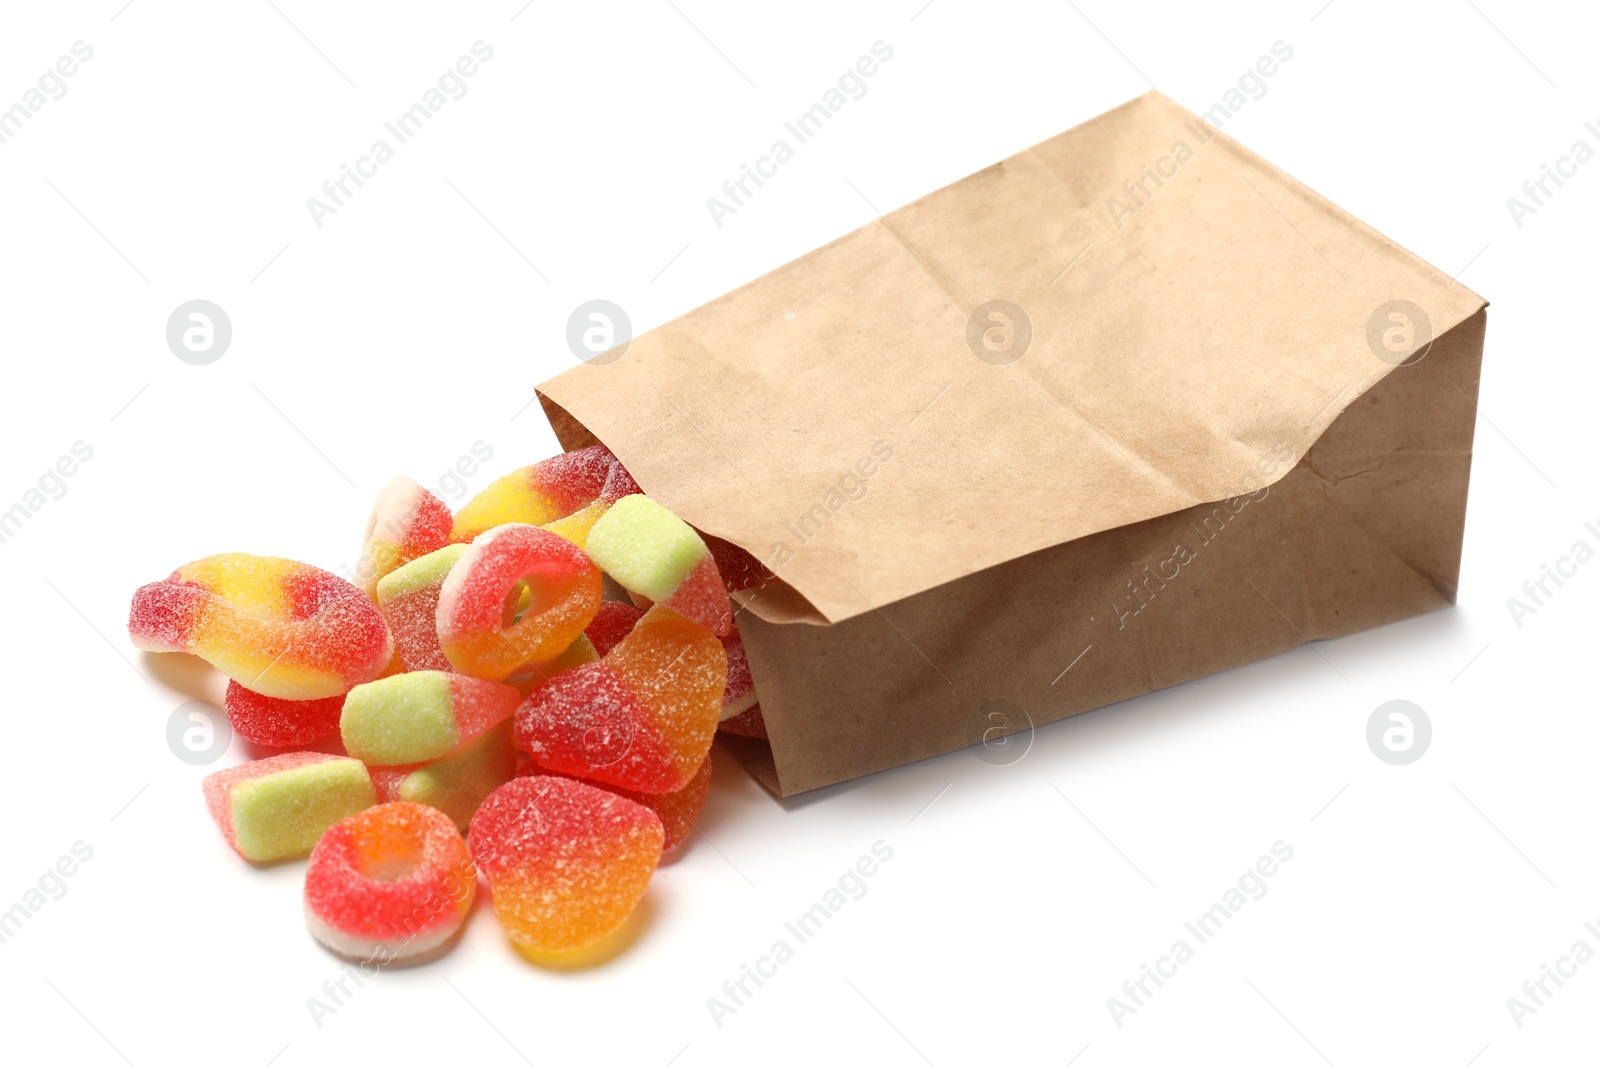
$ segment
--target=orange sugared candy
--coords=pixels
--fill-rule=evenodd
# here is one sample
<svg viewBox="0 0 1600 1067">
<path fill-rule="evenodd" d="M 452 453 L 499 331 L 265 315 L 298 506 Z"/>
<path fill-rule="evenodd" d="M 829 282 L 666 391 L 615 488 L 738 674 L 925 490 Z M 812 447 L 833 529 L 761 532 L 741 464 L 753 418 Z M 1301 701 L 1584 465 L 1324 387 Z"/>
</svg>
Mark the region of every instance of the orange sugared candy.
<svg viewBox="0 0 1600 1067">
<path fill-rule="evenodd" d="M 728 673 L 727 654 L 715 634 L 657 605 L 602 660 L 566 671 L 533 690 L 514 715 L 517 743 L 546 769 L 647 793 L 670 793 L 684 788 L 695 776 L 707 756 L 720 717 Z"/>
<path fill-rule="evenodd" d="M 437 604 L 437 632 L 442 652 L 457 672 L 500 681 L 528 664 L 552 660 L 569 648 L 593 619 L 601 601 L 602 575 L 580 548 L 558 535 L 527 524 L 509 523 L 484 532 L 463 550 L 443 582 Z"/>
<path fill-rule="evenodd" d="M 468 838 L 472 858 L 490 885 L 493 909 L 509 941 L 538 955 L 560 955 L 588 947 L 620 928 L 638 904 L 662 854 L 664 834 L 660 819 L 648 808 L 602 788 L 568 778 L 535 776 L 515 778 L 491 794 L 473 817 Z"/>
<path fill-rule="evenodd" d="M 451 542 L 469 542 L 488 530 L 509 523 L 543 525 L 576 514 L 602 495 L 616 463 L 614 456 L 603 446 L 597 445 L 547 459 L 499 478 L 463 505 L 455 517 L 450 537 Z"/>
<path fill-rule="evenodd" d="M 389 630 L 377 608 L 358 588 L 338 576 L 292 560 L 228 552 L 185 564 L 163 581 L 142 586 L 133 596 L 128 628 L 135 647 L 154 652 L 181 651 L 199 656 L 253 692 L 286 700 L 313 700 L 341 695 L 354 686 L 378 677 L 389 663 L 393 647 Z"/>
</svg>

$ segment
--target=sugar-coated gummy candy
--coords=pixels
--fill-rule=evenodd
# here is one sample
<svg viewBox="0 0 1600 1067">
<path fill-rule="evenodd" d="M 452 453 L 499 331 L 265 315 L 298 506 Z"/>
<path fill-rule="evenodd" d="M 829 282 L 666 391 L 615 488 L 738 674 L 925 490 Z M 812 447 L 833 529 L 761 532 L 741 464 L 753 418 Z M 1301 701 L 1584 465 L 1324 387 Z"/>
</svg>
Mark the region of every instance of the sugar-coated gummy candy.
<svg viewBox="0 0 1600 1067">
<path fill-rule="evenodd" d="M 640 494 L 643 490 L 620 461 L 612 455 L 612 465 L 599 496 L 599 502 L 608 505 L 612 504 L 626 496 Z"/>
<path fill-rule="evenodd" d="M 589 781 L 593 785 L 603 788 L 643 805 L 653 811 L 662 822 L 664 834 L 663 852 L 670 855 L 687 840 L 706 801 L 712 774 L 711 758 L 709 754 L 695 775 L 686 786 L 674 792 L 657 794 L 643 793 L 600 782 Z M 549 775 L 553 773 L 531 762 L 517 772 L 519 776 Z"/>
<path fill-rule="evenodd" d="M 600 661 L 568 670 L 534 689 L 517 710 L 514 721 L 517 743 L 544 768 L 643 792 L 664 793 L 681 789 L 690 782 L 708 753 L 719 719 L 727 676 L 727 656 L 716 635 L 658 605 L 642 617 L 629 634 Z"/>
<path fill-rule="evenodd" d="M 597 565 L 627 590 L 666 607 L 720 635 L 728 632 L 732 616 L 729 599 L 711 552 L 695 530 L 664 507 L 643 494 L 633 494 L 614 502 L 590 531 L 584 548 Z"/>
<path fill-rule="evenodd" d="M 358 759 L 313 752 L 296 752 L 273 756 L 216 772 L 203 779 L 202 786 L 208 808 L 231 847 L 247 860 L 263 863 L 307 855 L 327 827 L 376 803 L 375 791 L 366 769 Z"/>
<path fill-rule="evenodd" d="M 720 718 L 725 721 L 744 713 L 757 703 L 757 696 L 744 644 L 736 626 L 722 640 L 728 662 L 728 674 Z"/>
<path fill-rule="evenodd" d="M 663 851 L 664 834 L 661 820 L 648 808 L 605 789 L 569 778 L 534 776 L 515 778 L 491 794 L 472 819 L 468 840 L 472 857 L 489 884 L 494 913 L 509 940 L 530 952 L 556 956 L 584 948 L 619 929 L 640 901 Z"/>
<path fill-rule="evenodd" d="M 304 906 L 308 928 L 316 940 L 339 955 L 382 963 L 416 956 L 439 948 L 462 926 L 476 891 L 476 870 L 459 829 L 444 813 L 420 803 L 384 803 L 343 819 L 327 830 L 313 849 L 305 877 Z"/>
<path fill-rule="evenodd" d="M 774 574 L 750 552 L 731 542 L 713 535 L 702 535 L 710 550 L 726 589 L 731 592 L 758 588 L 773 580 Z"/>
<path fill-rule="evenodd" d="M 466 544 L 452 544 L 411 561 L 389 573 L 377 582 L 375 594 L 378 606 L 393 635 L 395 657 L 402 671 L 454 670 L 440 647 L 437 624 L 438 601 L 447 576 L 466 548 Z"/>
<path fill-rule="evenodd" d="M 391 960 L 420 956 L 449 942 L 469 913 L 479 869 L 490 885 L 495 913 L 510 940 L 531 955 L 559 957 L 593 945 L 624 926 L 663 854 L 685 844 L 706 801 L 712 772 L 709 750 L 717 729 L 765 737 L 764 721 L 727 592 L 759 586 L 772 575 L 745 549 L 698 532 L 647 496 L 616 456 L 599 444 L 533 464 L 492 483 L 453 515 L 445 503 L 411 478 L 394 478 L 380 489 L 364 533 L 356 584 L 296 561 L 233 552 L 198 560 L 135 592 L 128 627 L 137 648 L 198 654 L 231 678 L 223 704 L 236 733 L 260 745 L 296 749 L 339 731 L 348 756 L 296 750 L 211 774 L 202 783 L 208 808 L 233 850 L 257 864 L 310 855 L 303 897 L 308 928 L 321 944 L 349 958 Z M 602 570 L 622 586 L 634 603 L 602 602 Z M 519 773 L 519 745 L 533 757 Z"/>
<path fill-rule="evenodd" d="M 518 670 L 516 674 L 507 679 L 507 683 L 516 686 L 524 697 L 534 688 L 563 672 L 585 664 L 596 662 L 600 658 L 593 643 L 586 633 L 581 635 L 559 656 L 554 659 L 526 665 Z"/>
<path fill-rule="evenodd" d="M 436 760 L 452 753 L 493 726 L 508 719 L 523 698 L 515 686 L 443 671 L 416 671 L 387 677 L 355 687 L 345 698 L 339 726 L 346 752 L 370 766 L 399 766 Z"/>
<path fill-rule="evenodd" d="M 609 507 L 605 503 L 594 502 L 568 516 L 541 525 L 540 528 L 562 537 L 581 549 L 586 547 L 588 536 L 594 525 Z"/>
<path fill-rule="evenodd" d="M 542 524 L 541 528 L 558 534 L 581 548 L 586 548 L 588 536 L 593 527 L 613 503 L 625 496 L 641 492 L 640 488 L 620 462 L 612 458 L 612 465 L 596 499 L 592 502 L 564 517 Z"/>
<path fill-rule="evenodd" d="M 597 654 L 602 657 L 607 654 L 628 634 L 645 612 L 629 603 L 618 601 L 605 601 L 600 606 L 594 619 L 585 630 L 585 634 L 589 637 Z"/>
<path fill-rule="evenodd" d="M 582 550 L 559 536 L 530 525 L 512 523 L 481 533 L 462 553 L 444 581 L 437 608 L 437 628 L 441 648 L 454 669 L 466 674 L 498 680 L 508 677 L 527 664 L 551 660 L 562 654 L 579 636 L 593 618 L 601 600 L 601 574 Z M 517 607 L 525 590 L 529 597 L 526 607 Z"/>
<path fill-rule="evenodd" d="M 391 660 L 392 642 L 387 625 L 374 604 L 358 588 L 336 575 L 292 560 L 238 553 L 215 555 L 182 566 L 163 581 L 145 585 L 135 592 L 130 609 L 129 632 L 135 646 L 153 652 L 181 651 L 197 655 L 254 692 L 285 699 L 308 700 L 340 695 L 355 685 L 377 678 Z"/>
<path fill-rule="evenodd" d="M 708 795 L 712 774 L 712 757 L 708 754 L 695 774 L 683 788 L 669 793 L 651 794 L 610 786 L 618 793 L 651 809 L 662 822 L 664 834 L 663 850 L 667 855 L 675 852 L 690 836 Z"/>
<path fill-rule="evenodd" d="M 732 735 L 767 740 L 769 737 L 760 705 L 756 704 L 747 710 L 719 723 L 718 731 Z"/>
<path fill-rule="evenodd" d="M 544 525 L 577 512 L 599 497 L 615 460 L 604 446 L 596 446 L 556 456 L 517 470 L 494 481 L 463 505 L 454 518 L 451 541 L 469 542 L 489 529 L 509 523 Z"/>
<path fill-rule="evenodd" d="M 297 748 L 321 740 L 338 730 L 344 696 L 336 696 L 312 700 L 287 700 L 256 693 L 230 679 L 224 696 L 224 710 L 234 732 L 252 742 L 274 748 Z"/>
<path fill-rule="evenodd" d="M 388 482 L 380 491 L 368 520 L 357 570 L 362 590 L 370 597 L 374 596 L 377 583 L 386 575 L 403 565 L 439 549 L 449 544 L 453 520 L 448 506 L 418 483 L 407 477 L 397 477 Z"/>
<path fill-rule="evenodd" d="M 464 832 L 472 816 L 485 798 L 514 775 L 518 757 L 512 738 L 510 721 L 503 721 L 450 755 L 418 766 L 368 768 L 380 803 L 403 801 L 424 804 L 442 811 Z"/>
</svg>

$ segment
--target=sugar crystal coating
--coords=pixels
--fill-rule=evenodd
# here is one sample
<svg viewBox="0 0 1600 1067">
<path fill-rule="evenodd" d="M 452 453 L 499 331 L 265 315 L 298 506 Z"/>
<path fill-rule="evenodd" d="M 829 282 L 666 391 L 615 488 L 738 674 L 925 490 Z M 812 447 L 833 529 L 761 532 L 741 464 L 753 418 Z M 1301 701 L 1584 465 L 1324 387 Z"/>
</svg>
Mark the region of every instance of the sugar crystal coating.
<svg viewBox="0 0 1600 1067">
<path fill-rule="evenodd" d="M 308 927 L 317 940 L 336 953 L 359 959 L 375 959 L 380 963 L 415 956 L 438 947 L 462 925 L 476 892 L 476 872 L 465 843 L 455 824 L 439 810 L 420 804 L 400 802 L 381 804 L 346 818 L 331 826 L 314 847 L 305 877 L 304 903 Z"/>
<path fill-rule="evenodd" d="M 357 570 L 362 590 L 370 597 L 374 596 L 377 583 L 385 576 L 401 566 L 449 544 L 452 522 L 451 512 L 443 502 L 411 478 L 397 477 L 388 482 L 380 491 L 368 520 Z"/>
<path fill-rule="evenodd" d="M 665 606 L 720 635 L 726 633 L 731 625 L 731 606 L 711 551 L 692 527 L 644 494 L 627 495 L 613 504 L 591 529 L 584 548 L 595 563 L 629 592 Z"/>
<path fill-rule="evenodd" d="M 588 536 L 594 525 L 605 512 L 608 505 L 598 502 L 590 504 L 568 516 L 541 525 L 541 528 L 562 537 L 581 549 L 586 548 Z"/>
<path fill-rule="evenodd" d="M 550 458 L 506 475 L 487 486 L 463 506 L 455 518 L 450 540 L 467 543 L 489 529 L 509 523 L 544 525 L 572 514 L 595 500 L 601 494 L 615 459 L 608 450 L 599 445 Z"/>
<path fill-rule="evenodd" d="M 505 720 L 449 755 L 425 764 L 399 767 L 373 767 L 369 769 L 380 803 L 403 801 L 425 804 L 444 812 L 464 832 L 484 799 L 514 775 L 518 756 L 512 740 L 511 723 Z"/>
<path fill-rule="evenodd" d="M 463 552 L 447 576 L 438 601 L 437 626 L 441 649 L 457 671 L 483 678 L 504 679 L 526 664 L 553 659 L 566 651 L 593 618 L 601 600 L 601 574 L 581 549 L 559 536 L 533 526 L 515 523 L 497 527 L 478 536 Z M 525 608 L 518 605 L 524 590 L 529 598 Z"/>
<path fill-rule="evenodd" d="M 374 805 L 377 797 L 366 768 L 356 759 L 313 752 L 300 752 L 278 755 L 215 772 L 201 781 L 209 810 L 231 847 L 247 860 L 263 863 L 306 855 L 327 828 L 341 819 Z"/>
<path fill-rule="evenodd" d="M 468 843 L 474 860 L 489 884 L 495 915 L 510 941 L 537 954 L 562 954 L 585 948 L 621 927 L 637 905 L 662 854 L 664 834 L 660 819 L 649 808 L 609 791 L 574 779 L 537 776 L 516 778 L 499 788 L 484 802 L 472 820 Z"/>
<path fill-rule="evenodd" d="M 775 576 L 761 561 L 741 547 L 727 540 L 710 535 L 703 535 L 727 590 L 731 592 L 761 587 L 771 581 Z"/>
<path fill-rule="evenodd" d="M 600 657 L 587 633 L 580 635 L 561 655 L 551 660 L 541 661 L 526 665 L 506 681 L 518 688 L 524 698 L 534 688 L 564 672 L 585 664 L 596 662 Z"/>
<path fill-rule="evenodd" d="M 515 686 L 441 671 L 415 671 L 387 677 L 356 687 L 345 698 L 339 729 L 347 752 L 371 766 L 399 766 L 431 761 L 448 755 L 510 716 L 522 698 Z"/>
<path fill-rule="evenodd" d="M 453 544 L 418 558 L 396 569 L 377 582 L 375 594 L 377 603 L 393 635 L 395 656 L 401 669 L 409 671 L 454 669 L 440 647 L 437 626 L 437 606 L 446 577 L 467 547 L 463 544 Z"/>
<path fill-rule="evenodd" d="M 185 564 L 164 580 L 137 589 L 130 607 L 129 632 L 135 646 L 148 651 L 180 651 L 195 654 L 254 692 L 285 699 L 308 700 L 340 695 L 354 685 L 376 678 L 389 663 L 393 646 L 386 623 L 374 604 L 354 585 L 328 572 L 291 560 L 231 552 Z"/>
<path fill-rule="evenodd" d="M 235 733 L 255 743 L 276 748 L 295 748 L 315 742 L 337 731 L 345 697 L 336 696 L 313 700 L 289 700 L 267 696 L 250 690 L 230 679 L 225 693 L 224 710 Z"/>
<path fill-rule="evenodd" d="M 744 644 L 736 626 L 722 640 L 728 662 L 728 678 L 720 716 L 721 720 L 726 721 L 743 713 L 756 704 L 757 696 Z"/>
<path fill-rule="evenodd" d="M 718 731 L 732 735 L 767 740 L 769 737 L 760 705 L 757 703 L 745 711 L 719 723 Z"/>
<path fill-rule="evenodd" d="M 690 782 L 707 755 L 719 720 L 727 676 L 727 655 L 715 635 L 659 606 L 641 618 L 630 633 L 601 661 L 574 668 L 535 688 L 515 713 L 517 743 L 545 768 L 642 792 L 663 793 L 679 790 Z"/>
<path fill-rule="evenodd" d="M 640 618 L 644 616 L 644 611 L 630 604 L 618 601 L 605 601 L 601 605 L 594 619 L 585 630 L 586 635 L 590 638 L 598 655 L 602 657 L 609 653 L 633 628 Z"/>
<path fill-rule="evenodd" d="M 599 496 L 599 501 L 607 505 L 612 504 L 626 496 L 640 494 L 643 490 L 620 461 L 613 456 L 611 468 Z"/>
<path fill-rule="evenodd" d="M 682 789 L 661 794 L 643 793 L 600 782 L 588 781 L 592 785 L 606 789 L 652 810 L 662 822 L 664 833 L 663 852 L 670 854 L 682 845 L 689 837 L 707 798 L 712 774 L 711 758 L 708 754 L 695 776 Z M 516 772 L 520 777 L 555 774 L 531 763 Z"/>
<path fill-rule="evenodd" d="M 542 528 L 558 534 L 581 548 L 586 548 L 588 536 L 593 527 L 613 503 L 625 496 L 641 492 L 640 488 L 622 464 L 607 451 L 603 454 L 609 458 L 611 465 L 597 497 L 585 506 L 561 518 L 542 524 Z"/>
</svg>

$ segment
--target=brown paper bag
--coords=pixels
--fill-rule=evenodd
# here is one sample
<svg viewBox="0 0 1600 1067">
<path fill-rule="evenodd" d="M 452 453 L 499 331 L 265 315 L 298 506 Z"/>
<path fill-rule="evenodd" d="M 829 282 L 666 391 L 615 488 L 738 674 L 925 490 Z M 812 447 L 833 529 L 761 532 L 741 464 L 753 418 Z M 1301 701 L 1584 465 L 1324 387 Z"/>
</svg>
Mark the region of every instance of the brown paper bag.
<svg viewBox="0 0 1600 1067">
<path fill-rule="evenodd" d="M 542 405 L 566 448 L 604 441 L 650 494 L 700 529 L 743 546 L 777 576 L 740 598 L 739 619 L 771 742 L 740 747 L 767 786 L 784 796 L 936 755 L 1291 649 L 1452 604 L 1456 591 L 1485 318 L 1483 300 L 1159 94 L 1149 94 L 899 209 L 633 341 L 621 354 L 576 367 L 540 387 Z"/>
</svg>

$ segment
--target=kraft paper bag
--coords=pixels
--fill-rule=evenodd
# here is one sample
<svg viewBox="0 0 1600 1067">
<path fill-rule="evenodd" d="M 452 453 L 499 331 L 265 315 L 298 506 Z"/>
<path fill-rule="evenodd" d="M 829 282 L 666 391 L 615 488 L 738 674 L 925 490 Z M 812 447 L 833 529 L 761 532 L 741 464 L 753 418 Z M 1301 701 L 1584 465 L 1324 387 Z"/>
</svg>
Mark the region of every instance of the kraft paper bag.
<svg viewBox="0 0 1600 1067">
<path fill-rule="evenodd" d="M 770 742 L 737 745 L 749 766 L 773 791 L 786 796 L 953 750 L 1329 638 L 1448 606 L 1456 596 L 1486 302 L 1158 93 L 1151 93 L 907 205 L 540 387 L 543 407 L 565 448 L 604 441 L 650 494 L 702 531 L 731 541 L 764 563 L 773 579 L 735 598 Z"/>
</svg>

